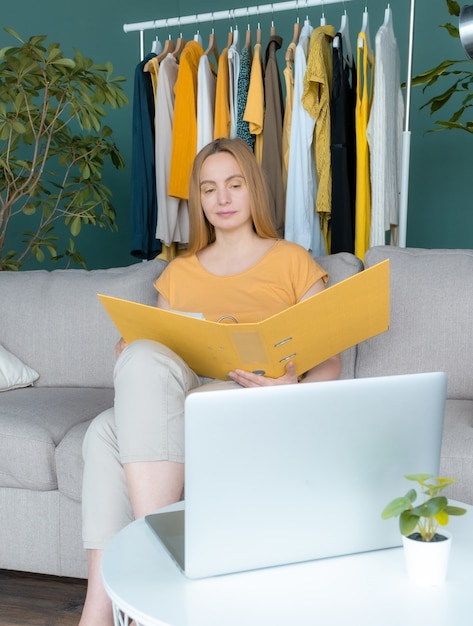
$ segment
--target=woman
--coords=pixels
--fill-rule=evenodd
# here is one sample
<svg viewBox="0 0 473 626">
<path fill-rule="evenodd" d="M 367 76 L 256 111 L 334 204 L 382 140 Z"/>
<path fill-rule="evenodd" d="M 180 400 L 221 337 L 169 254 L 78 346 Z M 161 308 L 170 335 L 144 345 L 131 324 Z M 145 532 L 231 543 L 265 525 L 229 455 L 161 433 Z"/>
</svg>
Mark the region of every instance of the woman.
<svg viewBox="0 0 473 626">
<path fill-rule="evenodd" d="M 264 319 L 324 289 L 327 274 L 303 248 L 277 238 L 270 219 L 269 204 L 261 171 L 252 152 L 242 140 L 219 139 L 205 147 L 195 159 L 189 190 L 190 240 L 187 253 L 171 262 L 155 283 L 158 294 L 157 306 L 162 308 L 201 313 L 209 320 L 248 322 Z M 88 551 L 89 578 L 87 595 L 80 626 L 113 625 L 110 602 L 101 584 L 100 567 L 103 548 L 115 533 L 132 520 L 179 500 L 184 486 L 183 413 L 185 396 L 190 390 L 208 382 L 194 373 L 183 360 L 164 346 L 151 341 L 138 341 L 126 346 L 122 340 L 118 343 L 115 373 L 115 406 L 94 419 L 84 441 L 83 530 L 84 544 Z M 244 387 L 298 383 L 293 363 L 289 363 L 282 377 L 274 379 L 241 370 L 229 371 L 228 378 Z M 340 357 L 336 356 L 308 371 L 300 382 L 336 379 L 340 372 Z"/>
</svg>

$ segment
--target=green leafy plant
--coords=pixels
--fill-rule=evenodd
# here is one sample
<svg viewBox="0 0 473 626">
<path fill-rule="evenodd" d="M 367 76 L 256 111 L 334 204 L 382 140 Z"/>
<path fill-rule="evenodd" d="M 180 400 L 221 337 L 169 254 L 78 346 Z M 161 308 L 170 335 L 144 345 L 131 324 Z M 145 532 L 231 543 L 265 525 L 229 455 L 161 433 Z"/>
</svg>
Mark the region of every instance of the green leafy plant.
<svg viewBox="0 0 473 626">
<path fill-rule="evenodd" d="M 423 495 L 423 502 L 417 506 L 413 504 L 417 498 L 417 493 L 414 489 L 410 489 L 405 496 L 396 498 L 386 506 L 381 515 L 384 520 L 399 516 L 399 526 L 401 534 L 408 536 L 417 529 L 423 541 L 432 541 L 439 526 L 444 526 L 448 524 L 450 515 L 458 516 L 466 513 L 466 509 L 449 505 L 446 497 L 439 494 L 456 480 L 451 478 L 438 478 L 430 474 L 414 474 L 404 476 L 408 480 L 418 482 Z"/>
<path fill-rule="evenodd" d="M 85 266 L 85 260 L 76 248 L 74 239 L 85 224 L 116 229 L 115 211 L 111 203 L 111 190 L 103 183 L 102 172 L 108 160 L 117 168 L 124 168 L 124 162 L 113 139 L 112 129 L 102 123 L 106 113 L 105 107 L 120 108 L 128 103 L 120 84 L 125 78 L 112 76 L 112 64 L 98 65 L 75 49 L 74 58 L 67 58 L 58 43 L 45 44 L 46 36 L 33 36 L 25 43 L 13 29 L 4 28 L 20 44 L 0 49 L 0 269 L 17 270 L 29 254 L 41 263 L 48 252 L 54 262 L 62 258 Z M 11 222 L 20 216 L 30 218 L 31 227 L 23 232 L 25 249 L 5 251 L 6 238 Z M 65 224 L 71 236 L 61 245 L 54 229 L 59 221 Z"/>
<path fill-rule="evenodd" d="M 435 120 L 435 128 L 428 132 L 444 130 L 457 129 L 473 133 L 473 121 L 466 119 L 471 110 L 473 95 L 473 61 L 466 58 L 462 60 L 445 60 L 435 67 L 412 78 L 412 86 L 423 86 L 423 91 L 436 85 L 441 78 L 443 83 L 448 82 L 447 89 L 432 97 L 422 105 L 421 109 L 428 108 L 430 115 L 434 115 L 448 103 L 453 104 L 455 110 L 447 120 Z M 445 0 L 448 12 L 452 16 L 459 17 L 461 8 L 458 2 L 454 0 Z M 459 40 L 459 28 L 453 24 L 449 22 L 439 25 L 446 30 L 449 36 Z"/>
</svg>

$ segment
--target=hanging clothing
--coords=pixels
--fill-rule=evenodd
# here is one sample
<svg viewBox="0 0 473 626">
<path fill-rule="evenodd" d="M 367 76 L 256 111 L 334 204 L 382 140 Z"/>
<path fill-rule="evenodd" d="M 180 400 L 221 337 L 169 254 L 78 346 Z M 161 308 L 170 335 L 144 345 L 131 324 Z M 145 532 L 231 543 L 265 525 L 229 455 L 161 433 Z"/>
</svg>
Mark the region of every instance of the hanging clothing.
<svg viewBox="0 0 473 626">
<path fill-rule="evenodd" d="M 189 225 L 187 201 L 168 195 L 168 188 L 170 172 L 171 153 L 175 98 L 174 89 L 177 79 L 179 66 L 177 60 L 172 54 L 168 54 L 160 63 L 159 77 L 157 85 L 155 115 L 156 141 L 155 149 L 156 161 L 156 186 L 159 211 L 157 215 L 156 238 L 160 239 L 168 248 L 173 242 L 188 243 L 189 231 Z"/>
<path fill-rule="evenodd" d="M 265 103 L 262 58 L 262 48 L 260 43 L 255 43 L 253 50 L 253 59 L 251 67 L 250 80 L 250 84 L 248 90 L 247 102 L 244 114 L 243 119 L 249 123 L 249 130 L 255 137 L 254 151 L 257 162 L 261 165 L 262 159 L 263 133 Z"/>
<path fill-rule="evenodd" d="M 237 136 L 245 141 L 252 150 L 254 149 L 255 136 L 249 132 L 249 123 L 243 119 L 248 97 L 251 71 L 251 63 L 249 55 L 249 50 L 246 48 L 242 48 L 240 55 L 240 68 L 238 81 L 237 104 Z"/>
<path fill-rule="evenodd" d="M 281 176 L 282 152 L 282 129 L 284 112 L 281 81 L 277 62 L 276 53 L 282 46 L 282 38 L 272 34 L 267 45 L 265 56 L 265 70 L 264 81 L 265 109 L 263 127 L 263 146 L 261 166 L 266 176 L 268 186 L 273 224 L 279 236 L 284 237 L 284 209 L 285 201 Z"/>
<path fill-rule="evenodd" d="M 153 88 L 150 73 L 143 71 L 145 64 L 156 55 L 150 54 L 135 67 L 132 120 L 132 155 L 131 178 L 131 254 L 135 257 L 146 260 L 151 259 L 161 252 L 161 242 L 155 238 L 157 215 L 155 152 L 155 129 L 154 125 L 155 103 Z"/>
<path fill-rule="evenodd" d="M 320 256 L 326 253 L 325 243 L 321 233 L 319 218 L 315 211 L 317 185 L 313 144 L 315 124 L 315 119 L 307 112 L 302 103 L 303 83 L 306 70 L 310 39 L 313 29 L 307 21 L 303 26 L 295 52 L 294 77 L 294 91 L 290 141 L 286 198 L 285 225 L 285 238 L 296 243 L 311 251 L 312 256 Z"/>
<path fill-rule="evenodd" d="M 354 116 L 356 88 L 356 75 L 355 64 L 353 60 L 351 66 L 346 61 L 343 50 L 343 37 L 337 32 L 338 47 L 333 46 L 333 81 L 330 113 L 331 117 L 331 146 L 332 180 L 331 237 L 331 253 L 344 252 L 354 252 L 356 171 L 355 120 Z"/>
<path fill-rule="evenodd" d="M 207 55 L 203 54 L 200 58 L 198 67 L 197 90 L 197 152 L 213 140 L 214 134 L 215 101 L 216 99 L 216 75 Z"/>
<path fill-rule="evenodd" d="M 219 56 L 216 89 L 215 115 L 214 122 L 214 139 L 223 138 L 227 138 L 230 136 L 231 122 L 229 86 L 228 52 L 228 48 L 224 48 Z"/>
<path fill-rule="evenodd" d="M 282 140 L 282 178 L 284 195 L 286 195 L 289 158 L 290 141 L 291 131 L 292 117 L 294 94 L 294 62 L 296 47 L 296 42 L 291 42 L 286 53 L 286 65 L 283 71 L 286 93 L 284 112 Z"/>
<path fill-rule="evenodd" d="M 356 195 L 355 218 L 355 255 L 363 261 L 365 253 L 369 247 L 371 208 L 371 191 L 369 153 L 368 139 L 366 135 L 373 93 L 372 69 L 374 65 L 373 53 L 368 50 L 366 34 L 360 31 L 358 38 L 363 45 L 357 45 L 357 80 L 355 118 L 356 140 Z"/>
<path fill-rule="evenodd" d="M 190 175 L 197 148 L 197 77 L 199 61 L 204 52 L 202 46 L 196 41 L 192 40 L 186 44 L 180 56 L 178 77 L 175 86 L 175 100 L 170 175 L 168 193 L 173 196 L 187 200 Z"/>
<path fill-rule="evenodd" d="M 374 80 L 374 91 L 367 132 L 370 154 L 371 210 L 370 246 L 386 245 L 386 231 L 391 230 L 391 244 L 396 244 L 395 227 L 399 220 L 399 205 L 401 185 L 402 143 L 404 104 L 401 88 L 399 51 L 391 22 L 387 26 L 382 25 L 376 34 L 375 45 L 376 69 Z"/>
<path fill-rule="evenodd" d="M 306 73 L 304 77 L 304 91 L 302 97 L 302 102 L 305 108 L 315 120 L 315 139 L 314 144 L 316 169 L 318 185 L 316 203 L 316 209 L 320 217 L 322 230 L 325 240 L 326 250 L 330 251 L 329 225 L 331 210 L 332 181 L 331 176 L 330 131 L 330 98 L 332 90 L 332 70 L 331 43 L 335 34 L 333 25 L 319 26 L 311 34 Z"/>
<path fill-rule="evenodd" d="M 145 65 L 143 69 L 144 72 L 149 72 L 151 79 L 153 90 L 154 96 L 156 99 L 157 84 L 159 72 L 159 63 L 158 58 L 159 57 L 155 56 L 149 60 Z"/>
<path fill-rule="evenodd" d="M 235 138 L 237 135 L 237 124 L 238 92 L 238 81 L 240 69 L 240 54 L 237 46 L 238 40 L 238 31 L 235 31 L 234 36 L 234 40 L 228 51 L 228 63 L 229 85 L 229 93 L 230 115 L 231 122 L 230 131 L 230 137 Z"/>
</svg>

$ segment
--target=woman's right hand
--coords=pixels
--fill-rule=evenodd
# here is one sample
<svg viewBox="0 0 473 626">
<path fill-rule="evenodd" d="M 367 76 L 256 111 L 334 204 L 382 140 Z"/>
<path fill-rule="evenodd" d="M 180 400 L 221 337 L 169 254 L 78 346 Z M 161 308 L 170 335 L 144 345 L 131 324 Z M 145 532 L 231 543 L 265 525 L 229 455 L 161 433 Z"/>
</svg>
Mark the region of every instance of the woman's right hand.
<svg viewBox="0 0 473 626">
<path fill-rule="evenodd" d="M 127 345 L 127 344 L 123 338 L 121 337 L 115 346 L 115 356 L 117 360 L 118 358 Z"/>
</svg>

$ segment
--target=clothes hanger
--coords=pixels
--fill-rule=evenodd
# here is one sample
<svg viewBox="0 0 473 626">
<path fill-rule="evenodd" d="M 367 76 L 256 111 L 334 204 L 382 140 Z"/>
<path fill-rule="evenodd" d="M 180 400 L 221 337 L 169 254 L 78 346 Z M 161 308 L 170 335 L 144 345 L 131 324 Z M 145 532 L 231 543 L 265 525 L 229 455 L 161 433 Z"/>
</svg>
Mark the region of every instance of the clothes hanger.
<svg viewBox="0 0 473 626">
<path fill-rule="evenodd" d="M 365 5 L 365 9 L 363 13 L 363 18 L 361 30 L 360 32 L 364 34 L 366 39 L 367 47 L 367 52 L 370 59 L 372 51 L 370 40 L 369 29 L 369 21 L 368 10 Z M 359 37 L 358 40 L 358 47 L 363 49 L 364 43 L 363 38 Z"/>
<path fill-rule="evenodd" d="M 153 39 L 151 52 L 157 55 L 161 53 L 163 48 L 163 46 L 161 42 L 160 42 L 158 37 L 157 34 L 155 39 L 154 41 Z"/>
<path fill-rule="evenodd" d="M 183 38 L 181 28 L 180 19 L 179 17 L 178 24 L 180 32 L 178 38 L 177 37 L 175 48 L 173 52 L 172 51 L 173 56 L 177 59 L 180 55 L 186 43 L 184 39 Z"/>
<path fill-rule="evenodd" d="M 151 53 L 153 53 L 157 55 L 161 53 L 163 46 L 159 39 L 159 36 L 157 30 L 156 33 L 155 38 L 152 43 Z"/>
<path fill-rule="evenodd" d="M 322 1 L 322 12 L 320 20 L 320 26 L 324 26 L 327 24 L 324 9 L 324 4 L 323 0 Z"/>
<path fill-rule="evenodd" d="M 214 56 L 217 63 L 218 63 L 219 54 L 218 51 L 217 42 L 213 26 L 211 32 L 209 36 L 209 41 L 207 49 L 205 51 L 205 56 L 209 56 L 213 53 Z"/>
<path fill-rule="evenodd" d="M 233 42 L 233 28 L 234 27 L 230 26 L 227 39 L 227 48 L 230 48 Z"/>
<path fill-rule="evenodd" d="M 157 56 L 162 52 L 163 46 L 159 39 L 158 33 L 156 32 L 155 38 L 152 43 L 151 53 L 156 55 Z M 152 63 L 150 58 L 143 67 L 143 72 L 149 72 L 151 71 Z"/>
<path fill-rule="evenodd" d="M 291 43 L 287 48 L 285 58 L 286 62 L 290 62 L 290 61 L 294 60 L 294 50 L 299 40 L 301 29 L 299 18 L 297 20 L 294 24 L 293 37 Z"/>
<path fill-rule="evenodd" d="M 176 44 L 174 52 L 172 53 L 175 58 L 178 58 L 184 48 L 186 41 L 183 39 L 182 32 L 180 32 L 179 36 L 176 41 Z"/>
<path fill-rule="evenodd" d="M 261 45 L 262 38 L 260 22 L 259 21 L 257 25 L 256 36 L 256 43 Z"/>
<path fill-rule="evenodd" d="M 248 57 L 250 61 L 251 64 L 253 56 L 252 45 L 252 34 L 250 25 L 248 22 L 245 38 L 244 49 L 248 50 Z"/>
<path fill-rule="evenodd" d="M 252 56 L 252 38 L 251 27 L 249 22 L 249 18 L 248 7 L 247 10 L 247 27 L 245 39 L 244 48 L 247 49 L 250 60 L 251 62 Z"/>
<path fill-rule="evenodd" d="M 392 11 L 390 7 L 390 6 L 389 2 L 385 10 L 385 14 L 383 26 L 392 28 Z"/>
<path fill-rule="evenodd" d="M 236 24 L 235 27 L 233 31 L 233 37 L 231 45 L 233 48 L 238 50 L 239 46 L 239 32 L 238 27 Z"/>
<path fill-rule="evenodd" d="M 157 60 L 159 64 L 168 54 L 169 54 L 173 53 L 175 49 L 175 45 L 172 39 L 171 40 L 171 35 L 169 35 L 167 41 L 166 39 L 162 52 L 157 56 Z"/>
<path fill-rule="evenodd" d="M 245 41 L 244 47 L 248 49 L 248 50 L 251 49 L 251 44 L 252 36 L 251 31 L 250 24 L 248 24 L 246 32 Z"/>
<path fill-rule="evenodd" d="M 202 36 L 201 36 L 200 32 L 198 18 L 197 20 L 198 16 L 197 13 L 195 17 L 196 19 L 196 26 L 197 24 L 196 32 L 193 37 L 194 41 L 198 43 L 201 46 L 203 46 Z"/>
<path fill-rule="evenodd" d="M 350 39 L 349 30 L 349 21 L 346 9 L 342 15 L 340 27 L 338 31 L 343 40 L 344 45 L 345 57 L 347 63 L 351 68 L 353 61 L 353 56 Z M 335 36 L 333 43 L 334 48 L 339 48 L 339 37 Z"/>
</svg>

